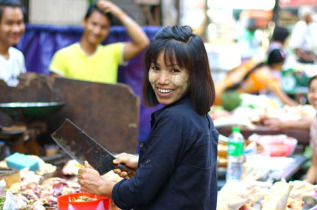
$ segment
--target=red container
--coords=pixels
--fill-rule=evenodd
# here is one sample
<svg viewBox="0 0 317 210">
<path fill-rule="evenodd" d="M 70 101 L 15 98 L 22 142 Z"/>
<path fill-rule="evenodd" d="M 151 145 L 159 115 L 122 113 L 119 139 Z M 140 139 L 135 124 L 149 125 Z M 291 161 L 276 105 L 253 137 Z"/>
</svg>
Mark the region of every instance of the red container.
<svg viewBox="0 0 317 210">
<path fill-rule="evenodd" d="M 273 157 L 287 157 L 292 155 L 295 149 L 297 144 L 297 140 L 294 138 L 283 135 L 254 135 L 249 137 L 249 141 L 254 141 L 262 145 L 264 149 L 264 155 L 270 156 Z"/>
<path fill-rule="evenodd" d="M 111 208 L 110 204 L 110 200 L 109 198 L 96 195 L 92 195 L 87 193 L 75 193 L 73 194 L 69 194 L 58 197 L 58 209 L 61 210 L 110 210 Z M 74 200 L 78 199 L 79 196 L 87 196 L 87 197 L 96 199 L 98 200 L 90 201 L 78 202 L 74 202 Z"/>
</svg>

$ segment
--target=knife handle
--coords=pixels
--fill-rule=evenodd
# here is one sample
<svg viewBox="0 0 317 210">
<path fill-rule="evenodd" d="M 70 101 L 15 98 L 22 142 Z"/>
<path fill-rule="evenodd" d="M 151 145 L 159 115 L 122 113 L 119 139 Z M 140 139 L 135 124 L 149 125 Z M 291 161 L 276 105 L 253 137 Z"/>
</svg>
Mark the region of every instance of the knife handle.
<svg viewBox="0 0 317 210">
<path fill-rule="evenodd" d="M 115 165 L 115 169 L 120 169 L 121 171 L 125 171 L 128 175 L 130 178 L 134 176 L 136 172 L 135 169 L 133 169 L 129 167 L 122 163 L 121 163 L 117 165 Z"/>
</svg>

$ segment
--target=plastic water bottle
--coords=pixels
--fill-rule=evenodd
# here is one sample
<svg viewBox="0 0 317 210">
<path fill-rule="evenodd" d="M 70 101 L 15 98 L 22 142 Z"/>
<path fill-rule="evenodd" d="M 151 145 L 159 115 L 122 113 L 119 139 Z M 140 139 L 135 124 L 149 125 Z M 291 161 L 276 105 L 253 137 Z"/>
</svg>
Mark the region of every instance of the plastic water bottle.
<svg viewBox="0 0 317 210">
<path fill-rule="evenodd" d="M 244 158 L 243 154 L 244 144 L 244 138 L 242 134 L 240 132 L 240 128 L 238 127 L 232 127 L 232 132 L 228 139 L 228 160 L 226 176 L 226 181 L 234 181 L 238 182 L 240 180 L 242 172 L 243 172 L 243 164 Z"/>
</svg>

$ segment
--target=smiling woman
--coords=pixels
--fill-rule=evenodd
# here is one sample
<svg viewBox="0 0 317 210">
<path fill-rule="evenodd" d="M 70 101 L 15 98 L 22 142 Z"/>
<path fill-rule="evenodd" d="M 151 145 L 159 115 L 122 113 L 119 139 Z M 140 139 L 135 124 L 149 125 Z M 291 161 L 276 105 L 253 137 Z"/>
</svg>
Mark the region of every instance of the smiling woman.
<svg viewBox="0 0 317 210">
<path fill-rule="evenodd" d="M 135 176 L 129 178 L 126 172 L 115 169 L 116 173 L 125 178 L 117 183 L 100 179 L 100 174 L 87 163 L 84 168 L 79 170 L 78 179 L 83 190 L 89 193 L 111 197 L 117 206 L 122 209 L 158 209 L 171 210 L 180 209 L 184 210 L 201 209 L 216 209 L 217 197 L 217 177 L 216 173 L 217 163 L 217 148 L 218 134 L 208 113 L 214 101 L 215 93 L 213 81 L 210 72 L 206 49 L 200 36 L 193 34 L 190 27 L 182 26 L 164 27 L 158 33 L 145 54 L 145 73 L 143 79 L 143 103 L 151 107 L 160 104 L 167 105 L 151 115 L 151 132 L 146 142 L 140 144 L 139 158 L 125 153 L 117 155 L 114 164 L 124 163 L 128 166 L 136 170 Z"/>
<path fill-rule="evenodd" d="M 182 27 L 168 28 L 164 29 L 156 35 L 156 40 L 150 46 L 145 56 L 145 66 L 146 70 L 143 82 L 143 95 L 145 105 L 154 106 L 160 103 L 156 88 L 166 89 L 170 89 L 166 83 L 171 82 L 170 86 L 175 85 L 181 85 L 183 89 L 179 94 L 180 88 L 178 91 L 179 99 L 185 95 L 188 92 L 192 100 L 193 105 L 197 113 L 204 114 L 210 110 L 215 98 L 215 92 L 213 80 L 210 73 L 209 63 L 208 58 L 204 44 L 202 40 L 198 35 L 192 34 L 191 28 L 187 26 Z M 156 80 L 155 89 L 153 86 L 154 84 L 152 80 L 154 74 L 158 78 L 165 79 L 165 84 L 159 84 L 161 81 Z M 165 77 L 169 71 L 169 76 L 165 78 Z M 165 74 L 161 73 L 162 70 Z M 171 101 L 176 102 L 177 100 Z"/>
</svg>

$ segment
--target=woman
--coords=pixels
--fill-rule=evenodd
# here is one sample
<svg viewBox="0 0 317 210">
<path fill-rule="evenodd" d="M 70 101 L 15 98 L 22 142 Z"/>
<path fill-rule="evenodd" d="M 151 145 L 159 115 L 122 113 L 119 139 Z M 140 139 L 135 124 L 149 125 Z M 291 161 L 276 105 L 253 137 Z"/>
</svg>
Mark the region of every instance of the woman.
<svg viewBox="0 0 317 210">
<path fill-rule="evenodd" d="M 241 93 L 255 93 L 266 92 L 270 91 L 283 103 L 294 107 L 297 103 L 286 95 L 281 88 L 279 75 L 275 74 L 282 70 L 285 59 L 285 54 L 282 50 L 278 49 L 274 49 L 268 53 L 268 57 L 266 62 L 262 62 L 256 65 L 254 60 L 252 59 L 243 64 L 239 67 L 231 71 L 224 79 L 217 82 L 216 86 L 217 104 L 220 105 L 221 101 L 220 97 L 222 93 L 231 90 L 236 90 Z M 250 66 L 254 66 L 251 69 Z"/>
<path fill-rule="evenodd" d="M 310 148 L 311 146 L 313 152 L 312 157 L 312 162 L 310 167 L 306 175 L 305 180 L 306 181 L 312 184 L 316 184 L 317 178 L 317 129 L 317 118 L 316 116 L 312 123 L 310 129 Z M 309 90 L 308 95 L 308 100 L 311 105 L 317 110 L 317 76 L 315 76 L 310 79 L 308 86 Z"/>
<path fill-rule="evenodd" d="M 190 27 L 182 26 L 164 27 L 160 32 L 159 32 L 147 51 L 145 57 L 145 72 L 143 84 L 143 96 L 144 104 L 150 106 L 161 104 L 166 106 L 152 114 L 151 127 L 151 132 L 146 142 L 140 144 L 140 150 L 139 159 L 132 155 L 122 154 L 117 156 L 114 164 L 124 163 L 128 166 L 137 169 L 135 176 L 129 179 L 124 179 L 118 183 L 102 180 L 99 174 L 87 164 L 79 171 L 78 180 L 85 192 L 111 197 L 119 208 L 136 210 L 143 209 L 173 210 L 216 209 L 217 191 L 217 148 L 218 132 L 215 128 L 208 112 L 213 104 L 215 95 L 213 82 L 210 72 L 207 54 L 202 39 L 197 35 L 193 34 Z M 126 176 L 126 173 L 121 173 L 121 176 Z"/>
</svg>

